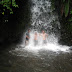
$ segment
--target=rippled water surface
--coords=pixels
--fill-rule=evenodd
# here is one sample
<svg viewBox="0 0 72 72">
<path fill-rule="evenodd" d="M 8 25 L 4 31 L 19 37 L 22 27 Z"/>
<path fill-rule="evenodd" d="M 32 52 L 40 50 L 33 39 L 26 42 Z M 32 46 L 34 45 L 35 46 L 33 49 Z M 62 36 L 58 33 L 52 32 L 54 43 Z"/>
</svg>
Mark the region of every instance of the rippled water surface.
<svg viewBox="0 0 72 72">
<path fill-rule="evenodd" d="M 32 50 L 32 52 L 27 49 L 23 48 L 25 47 L 19 46 L 14 47 L 16 48 L 12 47 L 9 49 L 2 51 L 0 55 L 0 72 L 72 72 L 72 51 L 70 50 L 66 52 L 62 51 L 55 51 L 43 49 L 36 51 L 33 52 Z"/>
</svg>

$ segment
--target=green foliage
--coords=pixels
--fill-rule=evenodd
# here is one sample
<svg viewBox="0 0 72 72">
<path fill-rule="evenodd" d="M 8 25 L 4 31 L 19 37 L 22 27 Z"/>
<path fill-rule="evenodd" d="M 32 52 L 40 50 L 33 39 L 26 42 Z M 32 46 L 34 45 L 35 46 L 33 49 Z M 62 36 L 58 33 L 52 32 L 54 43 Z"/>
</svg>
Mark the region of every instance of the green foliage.
<svg viewBox="0 0 72 72">
<path fill-rule="evenodd" d="M 4 15 L 4 12 L 1 13 Z"/>
<path fill-rule="evenodd" d="M 72 14 L 72 10 L 71 9 L 70 14 Z"/>
<path fill-rule="evenodd" d="M 63 19 L 62 20 L 62 21 L 64 24 L 65 29 L 70 32 L 72 32 L 72 1 L 70 0 L 51 0 L 52 4 L 52 5 L 55 9 L 55 5 L 56 1 L 59 1 L 60 5 L 59 6 L 61 12 L 60 12 Z"/>
<path fill-rule="evenodd" d="M 2 0 L 0 1 L 0 5 L 4 6 L 3 7 L 3 10 L 0 12 L 4 15 L 5 10 L 6 12 L 5 8 L 7 8 L 10 12 L 10 14 L 14 14 L 13 13 L 12 7 L 18 7 L 18 5 L 17 5 L 15 0 Z"/>
<path fill-rule="evenodd" d="M 65 1 L 65 5 L 64 9 L 66 10 L 64 10 L 65 16 L 66 18 L 68 16 L 69 10 L 69 0 L 66 2 Z"/>
<path fill-rule="evenodd" d="M 12 6 L 14 7 L 18 7 L 18 6 L 15 1 L 16 0 L 12 0 Z"/>
</svg>

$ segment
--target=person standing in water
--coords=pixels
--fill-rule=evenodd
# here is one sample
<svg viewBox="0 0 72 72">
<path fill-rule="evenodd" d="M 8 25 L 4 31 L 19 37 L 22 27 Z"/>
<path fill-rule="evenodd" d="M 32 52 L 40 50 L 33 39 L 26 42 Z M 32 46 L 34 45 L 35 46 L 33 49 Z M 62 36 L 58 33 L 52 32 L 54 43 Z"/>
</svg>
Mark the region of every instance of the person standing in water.
<svg viewBox="0 0 72 72">
<path fill-rule="evenodd" d="M 30 37 L 30 29 L 29 29 L 26 34 L 26 37 L 25 44 L 28 45 Z"/>
<path fill-rule="evenodd" d="M 46 40 L 48 36 L 47 33 L 46 34 L 44 30 L 42 30 L 42 34 L 41 35 L 43 40 L 43 44 L 46 44 L 48 42 Z"/>
<path fill-rule="evenodd" d="M 38 36 L 37 32 L 35 32 L 34 37 L 34 45 L 37 45 L 38 43 Z"/>
</svg>

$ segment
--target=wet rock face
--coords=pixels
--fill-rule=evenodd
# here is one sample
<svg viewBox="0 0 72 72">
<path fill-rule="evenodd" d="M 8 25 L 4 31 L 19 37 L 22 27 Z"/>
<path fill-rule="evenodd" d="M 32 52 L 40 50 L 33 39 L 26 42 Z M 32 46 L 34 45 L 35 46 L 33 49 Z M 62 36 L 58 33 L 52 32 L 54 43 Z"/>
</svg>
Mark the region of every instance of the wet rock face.
<svg viewBox="0 0 72 72">
<path fill-rule="evenodd" d="M 71 28 L 72 30 L 71 26 L 72 27 L 70 23 L 69 24 L 68 20 L 70 16 L 69 16 L 65 18 L 64 14 L 63 13 L 63 17 L 61 13 L 62 6 L 62 2 L 58 0 L 57 0 L 54 2 L 55 8 L 55 10 L 58 14 L 61 28 L 60 29 L 61 36 L 60 37 L 59 43 L 64 45 L 68 45 L 71 46 L 72 44 L 72 33 L 71 30 L 72 32 Z"/>
</svg>

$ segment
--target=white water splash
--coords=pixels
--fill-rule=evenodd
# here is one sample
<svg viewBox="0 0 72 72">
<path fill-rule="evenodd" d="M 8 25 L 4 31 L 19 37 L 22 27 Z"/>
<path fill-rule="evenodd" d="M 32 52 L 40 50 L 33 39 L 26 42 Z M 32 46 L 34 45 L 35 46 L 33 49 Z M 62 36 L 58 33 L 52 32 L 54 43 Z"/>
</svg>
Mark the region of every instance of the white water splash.
<svg viewBox="0 0 72 72">
<path fill-rule="evenodd" d="M 24 47 L 23 45 L 24 49 L 24 50 L 34 53 L 36 53 L 42 50 L 51 51 L 56 52 L 60 51 L 65 52 L 69 52 L 69 49 L 70 47 L 58 44 L 58 39 L 54 37 L 53 33 L 52 35 L 48 35 L 47 42 L 48 43 L 44 44 L 43 43 L 42 37 L 41 39 L 38 34 L 38 44 L 36 46 L 34 43 L 34 33 L 36 33 L 32 31 L 30 34 L 30 38 L 29 43 L 27 46 Z M 39 34 L 38 31 L 37 33 Z M 24 43 L 23 42 L 23 44 L 24 44 Z"/>
</svg>

